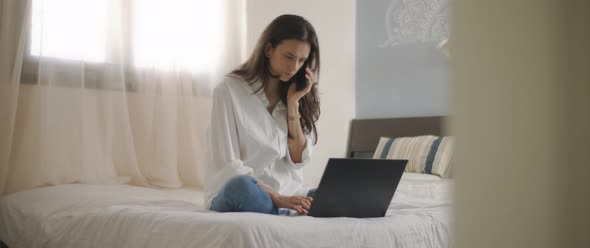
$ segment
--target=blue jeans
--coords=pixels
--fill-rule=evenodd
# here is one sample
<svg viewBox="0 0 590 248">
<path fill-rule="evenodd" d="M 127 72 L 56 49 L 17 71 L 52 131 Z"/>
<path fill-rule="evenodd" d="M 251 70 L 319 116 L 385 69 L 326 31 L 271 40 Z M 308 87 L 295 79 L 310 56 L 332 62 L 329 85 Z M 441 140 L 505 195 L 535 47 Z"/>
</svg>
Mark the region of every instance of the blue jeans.
<svg viewBox="0 0 590 248">
<path fill-rule="evenodd" d="M 210 209 L 211 210 L 219 212 L 253 212 L 280 215 L 289 215 L 290 211 L 286 209 L 278 209 L 273 203 L 268 193 L 258 185 L 255 178 L 248 176 L 237 176 L 230 179 L 223 187 L 212 201 Z M 312 189 L 307 195 L 313 197 L 316 189 Z"/>
</svg>

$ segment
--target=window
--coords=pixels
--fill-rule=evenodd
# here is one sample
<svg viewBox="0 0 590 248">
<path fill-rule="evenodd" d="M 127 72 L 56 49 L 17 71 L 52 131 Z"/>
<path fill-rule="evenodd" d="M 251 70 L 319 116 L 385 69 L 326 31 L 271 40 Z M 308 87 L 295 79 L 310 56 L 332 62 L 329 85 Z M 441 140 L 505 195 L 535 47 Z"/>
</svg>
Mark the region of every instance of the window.
<svg viewBox="0 0 590 248">
<path fill-rule="evenodd" d="M 134 64 L 140 67 L 147 66 L 155 66 L 159 68 L 164 68 L 175 66 L 193 70 L 198 70 L 205 67 L 216 57 L 217 47 L 221 42 L 220 26 L 221 20 L 218 15 L 221 11 L 218 0 L 197 1 L 193 0 L 173 1 L 154 1 L 136 0 L 133 17 L 133 36 Z"/>
<path fill-rule="evenodd" d="M 107 1 L 85 0 L 33 0 L 32 13 L 30 54 L 34 56 L 44 56 L 63 59 L 88 61 L 93 62 L 104 62 L 106 49 L 105 44 L 106 39 L 107 11 Z"/>
<path fill-rule="evenodd" d="M 223 47 L 222 30 L 224 16 L 223 9 L 223 1 L 199 0 L 40 0 L 33 0 L 29 53 L 23 72 L 23 78 L 36 74 L 37 62 L 40 56 L 61 62 L 68 61 L 74 63 L 82 61 L 86 64 L 98 66 L 110 63 L 121 63 L 130 68 L 140 69 L 144 67 L 156 68 L 164 70 L 170 69 L 194 72 L 205 72 L 208 66 L 215 64 L 219 57 L 219 49 Z"/>
</svg>

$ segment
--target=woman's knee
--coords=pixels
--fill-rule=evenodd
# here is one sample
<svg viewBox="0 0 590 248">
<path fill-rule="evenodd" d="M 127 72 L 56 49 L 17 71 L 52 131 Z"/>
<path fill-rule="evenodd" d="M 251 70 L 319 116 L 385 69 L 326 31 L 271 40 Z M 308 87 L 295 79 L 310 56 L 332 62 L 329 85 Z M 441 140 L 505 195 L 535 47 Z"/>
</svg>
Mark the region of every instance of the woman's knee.
<svg viewBox="0 0 590 248">
<path fill-rule="evenodd" d="M 244 189 L 248 187 L 250 187 L 257 184 L 257 181 L 253 177 L 245 175 L 240 175 L 242 176 L 236 176 L 229 179 L 225 186 L 227 189 L 227 187 L 231 188 Z"/>
<path fill-rule="evenodd" d="M 222 198 L 227 204 L 232 206 L 233 211 L 243 211 L 254 212 L 271 213 L 273 210 L 273 204 L 268 193 L 263 190 L 257 183 L 256 179 L 250 176 L 237 176 L 230 179 L 226 184 L 218 196 Z"/>
<path fill-rule="evenodd" d="M 244 176 L 236 176 L 228 180 L 222 190 L 222 193 L 228 197 L 237 198 L 247 197 L 253 194 L 256 194 L 259 189 L 256 179 L 250 176 L 242 175 Z"/>
</svg>

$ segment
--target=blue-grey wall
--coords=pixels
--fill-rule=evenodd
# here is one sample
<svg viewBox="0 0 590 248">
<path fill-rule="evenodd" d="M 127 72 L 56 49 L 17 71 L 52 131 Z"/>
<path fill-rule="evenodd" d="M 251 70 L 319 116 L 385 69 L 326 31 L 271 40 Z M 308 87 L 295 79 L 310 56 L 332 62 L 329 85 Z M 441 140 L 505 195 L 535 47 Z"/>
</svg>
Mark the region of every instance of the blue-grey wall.
<svg viewBox="0 0 590 248">
<path fill-rule="evenodd" d="M 446 115 L 448 108 L 448 74 L 449 69 L 446 59 L 436 47 L 437 42 L 414 42 L 406 44 L 383 46 L 389 36 L 386 27 L 387 9 L 394 0 L 357 0 L 356 16 L 356 118 L 377 118 Z"/>
</svg>

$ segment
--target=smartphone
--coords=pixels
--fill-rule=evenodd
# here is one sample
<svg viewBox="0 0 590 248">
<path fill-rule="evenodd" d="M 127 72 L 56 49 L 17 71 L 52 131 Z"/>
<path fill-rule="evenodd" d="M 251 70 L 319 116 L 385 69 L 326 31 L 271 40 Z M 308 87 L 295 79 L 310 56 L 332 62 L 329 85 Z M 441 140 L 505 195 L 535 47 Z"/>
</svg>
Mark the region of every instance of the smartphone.
<svg viewBox="0 0 590 248">
<path fill-rule="evenodd" d="M 292 77 L 291 82 L 295 81 L 296 83 L 296 91 L 298 91 L 303 90 L 307 85 L 307 81 L 306 74 L 307 63 L 304 63 L 304 64 L 296 74 Z"/>
</svg>

